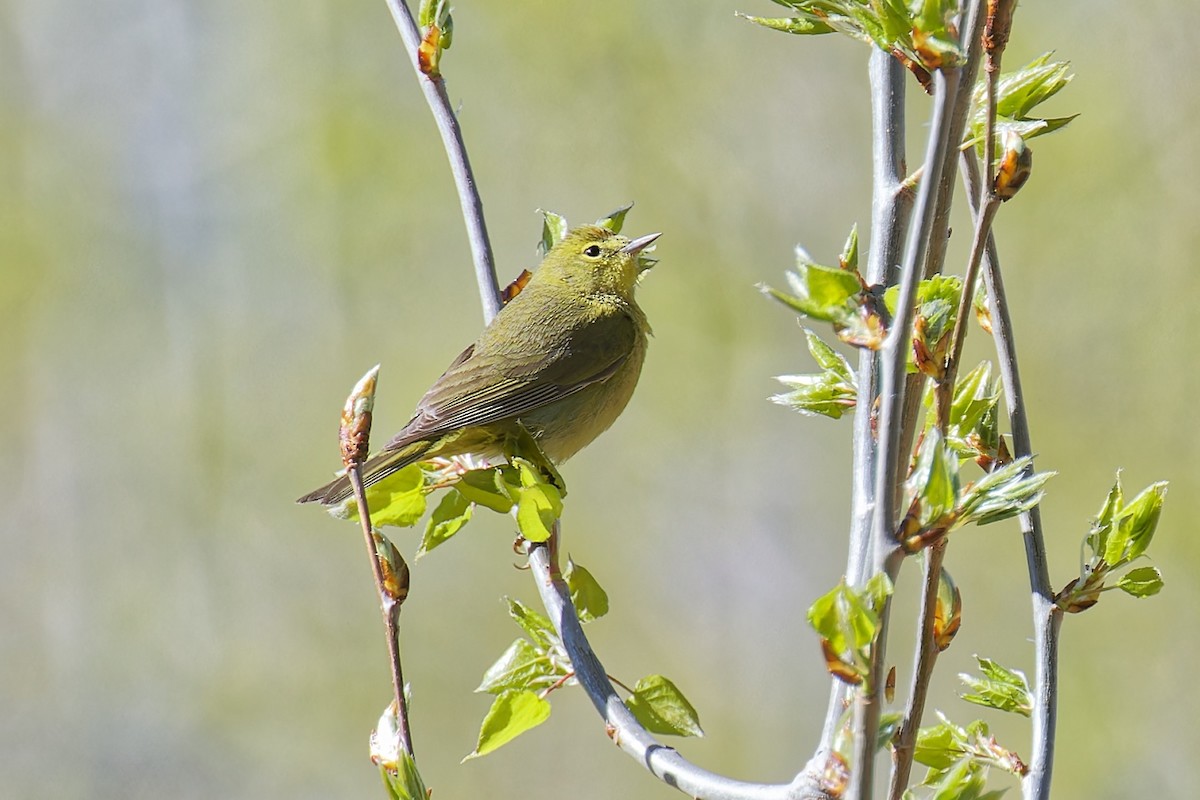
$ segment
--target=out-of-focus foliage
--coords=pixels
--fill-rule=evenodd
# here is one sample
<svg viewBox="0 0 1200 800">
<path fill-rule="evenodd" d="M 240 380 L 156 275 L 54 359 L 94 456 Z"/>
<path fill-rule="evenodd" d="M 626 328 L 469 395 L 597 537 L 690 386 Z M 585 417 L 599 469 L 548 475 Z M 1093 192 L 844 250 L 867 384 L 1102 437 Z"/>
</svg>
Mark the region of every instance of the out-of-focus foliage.
<svg viewBox="0 0 1200 800">
<path fill-rule="evenodd" d="M 4 495 L 0 568 L 0 773 L 14 798 L 371 797 L 381 792 L 365 739 L 389 693 L 371 573 L 356 529 L 290 503 L 338 467 L 336 420 L 347 386 L 373 363 L 385 365 L 374 412 L 376 432 L 399 429 L 423 390 L 479 330 L 480 314 L 458 209 L 436 133 L 383 3 L 31 3 L 0 3 L 0 453 Z M 807 370 L 791 313 L 765 304 L 752 287 L 790 266 L 779 255 L 798 240 L 820 254 L 838 254 L 850 223 L 870 218 L 866 49 L 835 36 L 802 41 L 733 18 L 752 4 L 620 3 L 454 3 L 454 45 L 440 63 L 464 127 L 504 280 L 537 263 L 542 207 L 587 220 L 632 200 L 647 230 L 662 230 L 657 267 L 638 290 L 656 331 L 637 395 L 613 430 L 562 468 L 570 485 L 565 546 L 609 590 L 611 609 L 596 646 L 620 674 L 668 673 L 703 712 L 706 736 L 680 745 L 699 764 L 748 778 L 787 780 L 818 727 L 828 676 L 796 609 L 809 607 L 843 570 L 849 426 L 807 419 L 766 402 L 776 375 Z M 1136 488 L 1164 476 L 1175 484 L 1164 525 L 1186 533 L 1200 518 L 1192 402 L 1200 389 L 1190 342 L 1200 202 L 1200 97 L 1187 84 L 1200 9 L 1186 3 L 1145 5 L 1134 17 L 1100 13 L 1092 2 L 1022 4 L 1007 68 L 1029 63 L 1049 46 L 1072 65 L 1071 100 L 1049 99 L 1046 115 L 1081 114 L 1064 135 L 1038 140 L 1038 176 L 1001 212 L 996 232 L 1016 321 L 1039 468 L 1060 472 L 1042 506 L 1056 587 L 1076 575 L 1087 520 L 1120 464 Z M 469 692 L 512 637 L 495 598 L 535 596 L 510 549 L 514 527 L 505 517 L 480 513 L 460 534 L 479 539 L 416 562 L 401 625 L 421 776 L 439 797 L 527 798 L 531 758 L 546 785 L 574 798 L 676 797 L 604 743 L 593 709 L 581 700 L 558 704 L 553 719 L 489 757 L 461 766 L 486 708 Z M 1196 796 L 1196 687 L 1189 677 L 1200 646 L 1178 632 L 1197 628 L 1196 538 L 1180 534 L 1155 541 L 1155 563 L 1173 565 L 1155 613 L 1130 600 L 1074 618 L 1064 640 L 1056 796 Z M 962 627 L 939 672 L 974 671 L 973 651 L 1020 669 L 1028 665 L 1024 559 L 1015 525 L 1008 521 L 958 537 L 948 563 L 965 595 Z M 1024 720 L 988 719 L 1000 741 L 1019 742 Z M 954 220 L 950 262 L 965 260 L 966 216 Z M 930 707 L 969 711 L 946 685 Z M 1127 757 L 1108 758 L 1112 730 L 1122 730 Z M 420 531 L 393 536 L 407 556 L 417 548 Z M 927 99 L 913 91 L 909 120 L 922 120 Z M 914 592 L 907 570 L 896 587 L 900 604 Z M 1124 704 L 1095 703 L 1119 686 Z"/>
</svg>

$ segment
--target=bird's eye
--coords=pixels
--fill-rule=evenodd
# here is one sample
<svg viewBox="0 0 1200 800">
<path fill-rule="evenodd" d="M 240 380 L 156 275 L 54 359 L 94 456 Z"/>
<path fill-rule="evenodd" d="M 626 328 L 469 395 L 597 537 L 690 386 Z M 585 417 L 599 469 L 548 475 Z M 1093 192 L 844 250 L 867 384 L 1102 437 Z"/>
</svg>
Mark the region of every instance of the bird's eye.
<svg viewBox="0 0 1200 800">
<path fill-rule="evenodd" d="M 599 257 L 601 253 L 601 248 L 597 245 L 594 244 L 586 248 L 583 252 L 587 256 L 593 258 Z"/>
</svg>

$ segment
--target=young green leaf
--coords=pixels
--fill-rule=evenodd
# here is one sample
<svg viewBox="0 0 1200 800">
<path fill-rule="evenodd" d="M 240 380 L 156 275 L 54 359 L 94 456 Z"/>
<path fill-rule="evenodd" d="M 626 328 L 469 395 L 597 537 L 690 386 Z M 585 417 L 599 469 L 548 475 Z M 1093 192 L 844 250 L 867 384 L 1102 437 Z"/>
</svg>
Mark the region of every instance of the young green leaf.
<svg viewBox="0 0 1200 800">
<path fill-rule="evenodd" d="M 963 673 L 958 676 L 971 691 L 967 694 L 962 695 L 962 699 L 980 705 L 1029 717 L 1033 706 L 1028 682 L 1023 673 L 1005 667 L 990 659 L 976 656 L 982 674 L 979 678 Z"/>
<path fill-rule="evenodd" d="M 847 360 L 820 339 L 812 330 L 804 328 L 809 353 L 824 372 L 810 375 L 777 376 L 777 380 L 789 387 L 794 391 L 772 396 L 770 401 L 789 406 L 806 415 L 822 415 L 837 419 L 855 405 L 857 396 L 856 377 Z"/>
<path fill-rule="evenodd" d="M 551 684 L 561 676 L 553 663 L 546 653 L 524 638 L 515 640 L 497 660 L 487 670 L 475 691 L 496 694 L 509 690 L 531 689 L 536 690 Z"/>
<path fill-rule="evenodd" d="M 428 521 L 417 555 L 418 559 L 449 539 L 454 535 L 472 518 L 474 505 L 458 488 L 450 488 L 444 495 Z"/>
<path fill-rule="evenodd" d="M 1135 499 L 1123 508 L 1115 520 L 1114 531 L 1109 535 L 1104 552 L 1104 559 L 1111 568 L 1129 563 L 1145 552 L 1151 542 L 1159 520 L 1168 485 L 1166 481 L 1151 485 L 1141 492 Z"/>
<path fill-rule="evenodd" d="M 507 513 L 514 504 L 514 499 L 502 477 L 503 467 L 470 470 L 464 473 L 455 487 L 465 498 L 471 502 L 501 513 Z"/>
<path fill-rule="evenodd" d="M 541 240 L 538 246 L 540 255 L 544 256 L 555 244 L 566 236 L 569 228 L 566 218 L 554 212 L 542 209 L 537 210 L 543 215 L 543 228 Z"/>
<path fill-rule="evenodd" d="M 556 630 L 548 619 L 519 601 L 507 597 L 509 615 L 530 637 L 540 649 L 545 650 L 552 648 L 561 649 L 562 645 Z"/>
<path fill-rule="evenodd" d="M 381 775 L 386 789 L 393 800 L 428 800 L 429 792 L 420 775 L 413 757 L 406 752 L 401 751 L 397 759 L 395 772 L 381 765 Z"/>
<path fill-rule="evenodd" d="M 426 511 L 426 496 L 423 471 L 418 464 L 412 464 L 396 472 L 374 485 L 367 488 L 365 492 L 372 523 L 378 527 L 389 526 L 411 527 L 419 521 Z M 351 497 L 340 505 L 330 509 L 334 515 L 358 521 L 357 502 Z"/>
<path fill-rule="evenodd" d="M 805 35 L 813 35 L 830 33 L 835 30 L 828 25 L 816 19 L 803 17 L 769 18 L 753 16 L 740 12 L 734 12 L 737 16 L 759 25 L 767 28 L 792 34 Z"/>
<path fill-rule="evenodd" d="M 608 229 L 615 233 L 619 233 L 622 229 L 627 213 L 632 209 L 634 204 L 630 203 L 611 212 L 603 218 L 597 220 L 595 224 L 600 227 Z"/>
<path fill-rule="evenodd" d="M 482 723 L 476 747 L 462 762 L 483 756 L 497 749 L 523 733 L 541 724 L 549 717 L 551 710 L 549 702 L 528 690 L 508 690 L 497 696 Z"/>
<path fill-rule="evenodd" d="M 916 510 L 915 520 L 922 529 L 937 527 L 954 509 L 958 501 L 959 486 L 957 456 L 945 445 L 937 428 L 931 428 L 925 435 L 917 455 L 917 460 L 905 484 L 905 498 L 910 507 Z"/>
<path fill-rule="evenodd" d="M 532 542 L 538 543 L 547 541 L 553 533 L 553 525 L 561 513 L 562 508 L 561 501 L 557 495 L 557 490 L 548 485 L 539 487 L 530 487 L 522 492 L 518 505 L 517 518 L 518 527 L 523 537 Z"/>
<path fill-rule="evenodd" d="M 994 470 L 966 489 L 961 503 L 959 524 L 975 523 L 983 525 L 1009 518 L 1032 508 L 1041 500 L 1045 483 L 1057 473 L 1051 472 L 1025 474 L 1033 459 L 1027 456 L 1016 460 L 999 469 Z"/>
<path fill-rule="evenodd" d="M 631 696 L 626 701 L 626 705 L 640 723 L 649 731 L 656 734 L 701 737 L 703 733 L 696 710 L 671 681 L 662 675 L 650 675 L 638 681 Z"/>
<path fill-rule="evenodd" d="M 857 274 L 858 269 L 859 242 L 858 237 L 857 224 L 854 224 L 848 236 L 847 240 L 839 257 L 839 266 L 843 269 L 851 272 Z"/>
<path fill-rule="evenodd" d="M 801 314 L 810 318 L 838 323 L 844 323 L 853 312 L 857 295 L 863 290 L 856 274 L 837 268 L 824 266 L 811 262 L 803 251 L 797 247 L 797 268 L 785 274 L 793 293 L 789 294 L 766 286 L 759 286 L 762 291 Z"/>
<path fill-rule="evenodd" d="M 569 587 L 571 599 L 581 623 L 586 623 L 604 616 L 609 611 L 609 600 L 607 594 L 590 572 L 568 558 L 566 569 L 563 572 L 563 577 Z"/>
<path fill-rule="evenodd" d="M 1160 592 L 1164 585 L 1160 571 L 1154 567 L 1147 566 L 1133 569 L 1121 576 L 1116 583 L 1117 588 L 1135 597 L 1142 598 L 1152 596 Z"/>
</svg>

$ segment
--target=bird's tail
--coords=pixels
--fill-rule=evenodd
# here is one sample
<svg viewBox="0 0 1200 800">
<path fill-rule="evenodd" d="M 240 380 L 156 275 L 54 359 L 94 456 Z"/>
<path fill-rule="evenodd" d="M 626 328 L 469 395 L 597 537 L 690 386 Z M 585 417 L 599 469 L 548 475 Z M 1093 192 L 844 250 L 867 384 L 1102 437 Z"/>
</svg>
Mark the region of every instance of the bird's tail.
<svg viewBox="0 0 1200 800">
<path fill-rule="evenodd" d="M 431 441 L 419 440 L 408 444 L 396 450 L 385 450 L 366 461 L 362 467 L 364 489 L 375 484 L 397 471 L 422 459 L 431 448 Z M 319 502 L 327 507 L 337 505 L 350 497 L 353 491 L 348 477 L 344 474 L 331 482 L 299 498 L 296 503 Z"/>
</svg>

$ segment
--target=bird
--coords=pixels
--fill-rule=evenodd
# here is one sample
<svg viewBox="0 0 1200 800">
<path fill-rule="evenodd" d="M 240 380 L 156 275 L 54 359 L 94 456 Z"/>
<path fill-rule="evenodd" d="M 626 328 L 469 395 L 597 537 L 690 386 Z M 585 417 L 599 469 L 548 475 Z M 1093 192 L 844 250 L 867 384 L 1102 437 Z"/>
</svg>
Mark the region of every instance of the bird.
<svg viewBox="0 0 1200 800">
<path fill-rule="evenodd" d="M 583 225 L 571 230 L 549 250 L 524 287 L 427 390 L 406 426 L 362 466 L 363 484 L 368 487 L 416 461 L 470 455 L 487 462 L 503 456 L 505 442 L 527 431 L 554 465 L 567 460 L 609 428 L 626 407 L 640 377 L 651 328 L 635 297 L 635 287 L 652 261 L 641 254 L 662 235 L 656 232 L 633 240 L 598 225 Z M 336 507 L 352 494 L 349 478 L 345 474 L 296 500 Z"/>
</svg>

